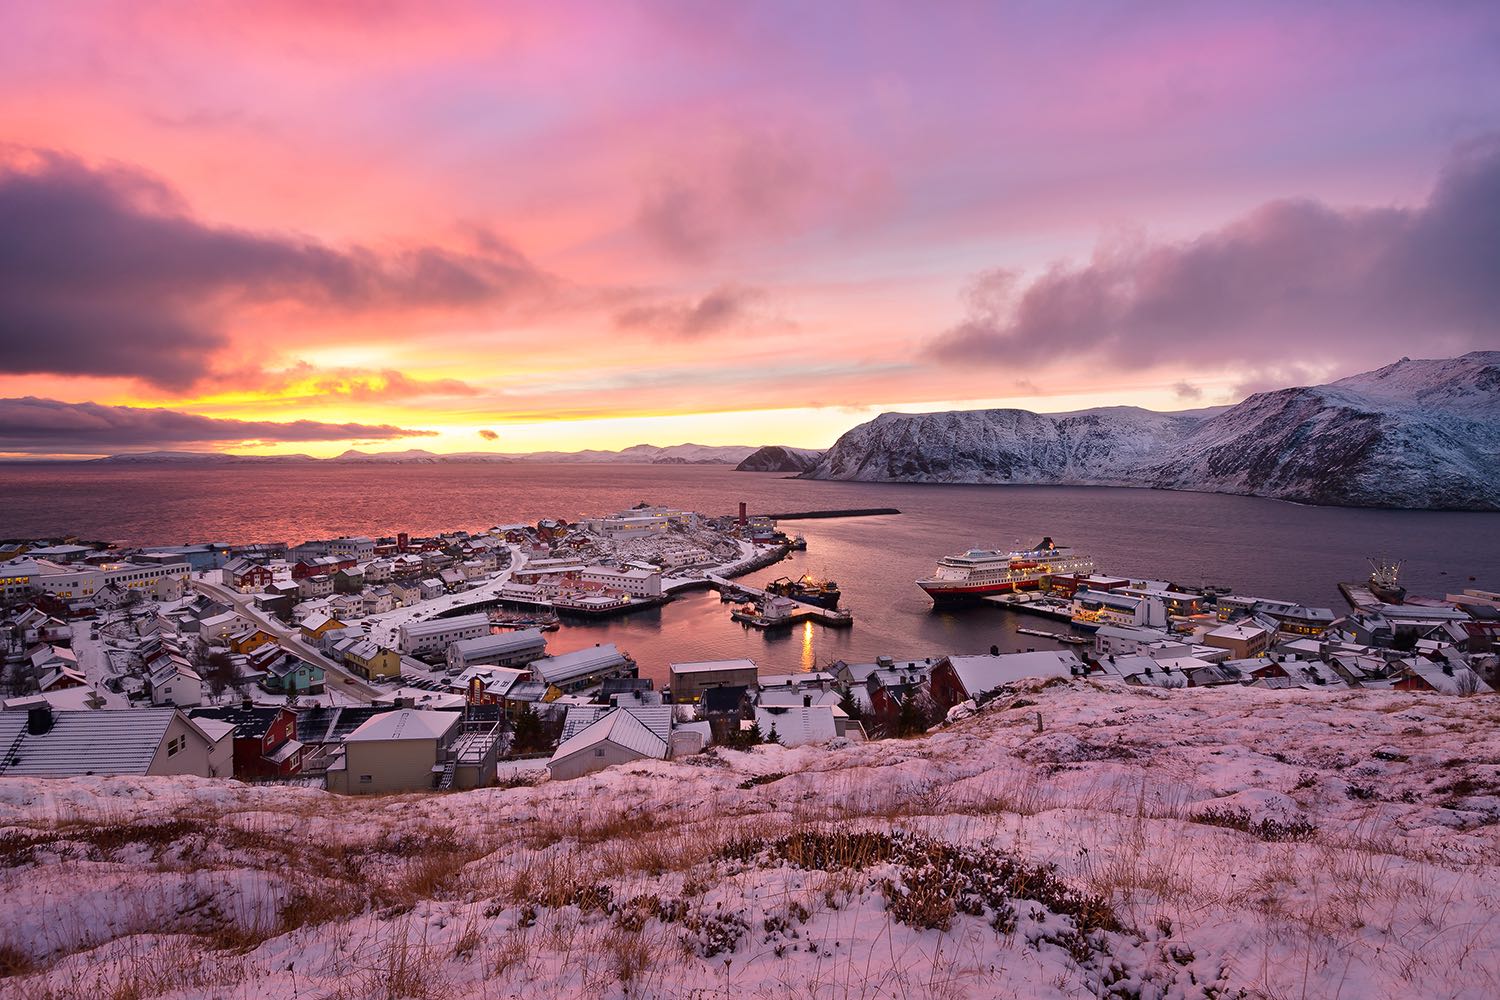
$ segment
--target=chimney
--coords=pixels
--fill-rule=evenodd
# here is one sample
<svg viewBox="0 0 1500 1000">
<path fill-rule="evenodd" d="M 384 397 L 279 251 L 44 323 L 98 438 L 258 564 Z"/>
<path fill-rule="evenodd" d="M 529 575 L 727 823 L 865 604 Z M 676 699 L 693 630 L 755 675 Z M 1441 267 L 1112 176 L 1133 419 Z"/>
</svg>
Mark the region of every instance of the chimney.
<svg viewBox="0 0 1500 1000">
<path fill-rule="evenodd" d="M 54 717 L 50 704 L 43 704 L 28 708 L 27 731 L 31 736 L 40 736 L 46 734 L 54 727 Z"/>
<path fill-rule="evenodd" d="M 746 502 L 742 501 L 739 504 L 738 524 L 743 528 L 747 523 L 747 506 Z"/>
</svg>

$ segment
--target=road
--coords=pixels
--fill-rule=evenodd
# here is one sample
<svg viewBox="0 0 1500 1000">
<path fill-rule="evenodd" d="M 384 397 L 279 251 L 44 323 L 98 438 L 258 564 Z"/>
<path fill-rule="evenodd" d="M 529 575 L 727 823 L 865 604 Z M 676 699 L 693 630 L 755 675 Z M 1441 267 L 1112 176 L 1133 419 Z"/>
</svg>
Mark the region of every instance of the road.
<svg viewBox="0 0 1500 1000">
<path fill-rule="evenodd" d="M 302 658 L 323 668 L 326 674 L 325 684 L 355 701 L 368 704 L 389 694 L 363 680 L 343 666 L 303 640 L 299 629 L 286 626 L 278 620 L 254 607 L 253 595 L 241 594 L 221 584 L 195 577 L 189 582 L 193 588 L 219 601 L 232 604 L 242 615 L 275 636 L 282 647 Z"/>
<path fill-rule="evenodd" d="M 519 545 L 510 544 L 510 565 L 474 589 L 434 598 L 378 615 L 367 616 L 362 623 L 373 640 L 386 648 L 398 648 L 400 625 L 410 621 L 424 621 L 435 617 L 442 612 L 492 599 L 503 585 L 510 581 L 512 574 L 526 565 L 527 555 Z"/>
</svg>

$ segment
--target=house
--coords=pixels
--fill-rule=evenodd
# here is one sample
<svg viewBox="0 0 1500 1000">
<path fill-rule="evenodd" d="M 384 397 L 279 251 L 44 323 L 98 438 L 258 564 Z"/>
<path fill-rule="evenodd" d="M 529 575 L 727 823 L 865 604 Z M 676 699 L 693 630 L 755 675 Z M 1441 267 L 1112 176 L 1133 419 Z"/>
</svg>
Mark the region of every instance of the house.
<svg viewBox="0 0 1500 1000">
<path fill-rule="evenodd" d="M 357 707 L 315 706 L 301 710 L 298 715 L 297 725 L 298 739 L 303 745 L 302 775 L 324 774 L 332 758 L 342 746 L 345 738 L 371 717 L 395 710 L 394 705 L 370 705 Z"/>
<path fill-rule="evenodd" d="M 230 744 L 225 734 L 215 738 L 176 708 L 66 711 L 56 711 L 47 706 L 35 706 L 24 712 L 0 712 L 0 747 L 6 748 L 0 759 L 0 775 L 56 778 L 90 775 L 195 775 L 203 777 L 225 777 L 232 772 Z"/>
<path fill-rule="evenodd" d="M 409 621 L 400 625 L 398 644 L 400 653 L 416 655 L 439 653 L 445 651 L 449 644 L 456 641 L 488 635 L 491 629 L 489 617 L 483 614 L 471 614 L 445 618 L 440 618 L 427 621 Z"/>
<path fill-rule="evenodd" d="M 377 586 L 366 589 L 362 594 L 362 613 L 367 616 L 385 613 L 394 609 L 396 605 L 396 598 L 391 588 L 384 586 Z"/>
<path fill-rule="evenodd" d="M 328 791 L 346 794 L 366 794 L 432 790 L 440 782 L 443 769 L 461 732 L 460 713 L 400 708 L 368 719 L 345 738 L 342 751 L 329 763 L 325 780 Z"/>
<path fill-rule="evenodd" d="M 343 662 L 353 671 L 368 680 L 375 681 L 399 678 L 401 674 L 400 655 L 394 650 L 382 647 L 370 639 L 358 639 L 339 651 Z"/>
<path fill-rule="evenodd" d="M 499 666 L 477 665 L 467 669 L 450 683 L 450 690 L 463 693 L 467 702 L 473 705 L 504 705 L 506 696 L 515 684 L 529 679 L 530 675 L 526 670 Z"/>
<path fill-rule="evenodd" d="M 253 593 L 262 591 L 273 582 L 273 575 L 270 569 L 244 558 L 236 558 L 229 561 L 220 571 L 225 585 L 241 593 Z"/>
<path fill-rule="evenodd" d="M 301 658 L 290 652 L 284 652 L 275 658 L 256 665 L 265 674 L 261 679 L 262 686 L 269 692 L 280 694 L 315 695 L 321 694 L 325 691 L 326 674 L 324 668 Z"/>
<path fill-rule="evenodd" d="M 1232 659 L 1245 659 L 1257 656 L 1269 648 L 1274 632 L 1249 623 L 1241 623 L 1225 624 L 1204 633 L 1202 637 L 1203 644 L 1228 650 Z"/>
<path fill-rule="evenodd" d="M 322 640 L 325 634 L 333 630 L 348 628 L 347 624 L 337 619 L 320 612 L 314 612 L 301 622 L 301 633 L 305 640 L 316 645 Z"/>
<path fill-rule="evenodd" d="M 930 689 L 935 702 L 944 710 L 992 691 L 1002 685 L 1030 678 L 1067 677 L 1083 674 L 1088 669 L 1072 651 L 1041 650 L 1020 653 L 940 657 L 932 668 Z"/>
<path fill-rule="evenodd" d="M 674 701 L 678 703 L 693 703 L 699 701 L 703 691 L 717 687 L 758 686 L 758 673 L 755 663 L 748 659 L 731 659 L 727 660 L 674 663 L 669 665 L 670 689 Z"/>
<path fill-rule="evenodd" d="M 191 707 L 202 704 L 202 677 L 182 658 L 173 654 L 165 658 L 165 662 L 151 672 L 148 683 L 152 704 L 160 706 Z"/>
<path fill-rule="evenodd" d="M 564 693 L 574 691 L 600 683 L 607 678 L 634 675 L 636 665 L 612 644 L 599 645 L 555 656 L 544 657 L 531 662 L 529 668 L 534 679 L 555 687 Z"/>
<path fill-rule="evenodd" d="M 813 743 L 825 743 L 835 738 L 838 734 L 835 718 L 836 707 L 829 705 L 766 706 L 758 705 L 755 710 L 755 721 L 765 739 L 789 747 Z"/>
<path fill-rule="evenodd" d="M 197 633 L 206 642 L 222 642 L 227 640 L 228 636 L 243 626 L 246 621 L 236 612 L 231 610 L 213 614 L 202 618 L 198 622 Z"/>
<path fill-rule="evenodd" d="M 297 739 L 297 714 L 286 707 L 260 707 L 247 703 L 243 705 L 195 709 L 191 714 L 194 720 L 204 719 L 233 724 L 235 728 L 233 747 L 233 775 L 240 779 L 288 777 L 300 773 L 303 747 Z"/>
<path fill-rule="evenodd" d="M 232 652 L 242 654 L 249 654 L 263 646 L 275 642 L 275 636 L 266 630 L 250 624 L 246 624 L 230 634 L 227 638 L 228 646 Z"/>
<path fill-rule="evenodd" d="M 365 581 L 364 573 L 356 566 L 338 569 L 333 575 L 333 585 L 335 593 L 346 594 L 356 594 L 362 591 Z"/>
<path fill-rule="evenodd" d="M 526 629 L 504 633 L 485 635 L 453 641 L 447 647 L 446 655 L 449 672 L 459 672 L 476 665 L 511 666 L 528 663 L 545 655 L 547 641 L 540 629 Z"/>
<path fill-rule="evenodd" d="M 614 765 L 645 759 L 665 759 L 669 749 L 671 708 L 666 707 L 667 730 L 664 737 L 659 727 L 655 731 L 643 721 L 641 709 L 615 708 L 594 714 L 591 721 L 570 731 L 565 723 L 564 738 L 546 765 L 552 780 L 564 780 L 580 777 Z M 577 709 L 593 706 L 569 707 L 568 715 L 571 722 Z"/>
<path fill-rule="evenodd" d="M 328 575 L 313 575 L 303 577 L 297 580 L 298 595 L 301 600 L 310 600 L 330 596 L 334 590 L 333 578 Z"/>
</svg>

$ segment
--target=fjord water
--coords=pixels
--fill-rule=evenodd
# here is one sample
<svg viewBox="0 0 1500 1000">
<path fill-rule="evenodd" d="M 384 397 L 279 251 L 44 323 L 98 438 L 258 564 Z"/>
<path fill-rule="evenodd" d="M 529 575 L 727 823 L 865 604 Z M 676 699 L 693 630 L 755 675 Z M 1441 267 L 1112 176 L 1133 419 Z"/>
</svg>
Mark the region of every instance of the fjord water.
<svg viewBox="0 0 1500 1000">
<path fill-rule="evenodd" d="M 806 535 L 809 550 L 748 577 L 752 583 L 807 572 L 836 579 L 858 621 L 848 632 L 809 626 L 770 636 L 733 624 L 715 594 L 692 594 L 662 608 L 606 622 L 568 627 L 548 638 L 552 649 L 565 651 L 599 642 L 616 642 L 640 661 L 643 675 L 665 682 L 667 661 L 747 656 L 767 670 L 799 670 L 843 659 L 1047 646 L 1047 640 L 1015 634 L 1016 625 L 1058 630 L 1058 624 L 986 607 L 937 614 L 913 581 L 929 572 L 936 557 L 972 546 L 1007 548 L 1034 543 L 1045 535 L 1093 555 L 1099 571 L 1192 584 L 1220 584 L 1242 592 L 1344 609 L 1337 581 L 1364 578 L 1370 555 L 1404 560 L 1403 578 L 1414 593 L 1440 595 L 1463 586 L 1500 587 L 1500 514 L 1316 508 L 1228 495 L 1108 488 L 956 486 L 815 482 L 706 466 L 544 465 L 315 465 L 304 466 L 0 465 L 0 537 L 66 534 L 135 544 L 267 540 L 297 541 L 348 533 L 415 534 L 617 510 L 645 501 L 725 514 L 745 500 L 752 512 L 895 506 L 901 515 L 787 522 L 783 527 Z"/>
</svg>

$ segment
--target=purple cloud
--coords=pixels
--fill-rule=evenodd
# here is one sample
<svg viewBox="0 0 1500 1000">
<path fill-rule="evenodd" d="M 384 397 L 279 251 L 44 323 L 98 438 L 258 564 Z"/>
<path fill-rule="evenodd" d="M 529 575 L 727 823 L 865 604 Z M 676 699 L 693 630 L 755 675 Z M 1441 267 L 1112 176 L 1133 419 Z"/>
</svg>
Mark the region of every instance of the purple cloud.
<svg viewBox="0 0 1500 1000">
<path fill-rule="evenodd" d="M 181 389 L 209 373 L 213 354 L 227 344 L 225 316 L 236 305 L 290 304 L 342 312 L 385 308 L 470 307 L 508 302 L 546 281 L 521 255 L 491 239 L 473 254 L 426 246 L 386 255 L 360 248 L 334 249 L 301 237 L 210 226 L 191 217 L 175 192 L 158 180 L 125 167 L 93 168 L 62 154 L 41 151 L 0 165 L 0 372 L 134 377 L 164 388 Z"/>
<path fill-rule="evenodd" d="M 305 420 L 282 422 L 213 418 L 165 409 L 104 405 L 91 402 L 71 403 L 34 397 L 0 398 L 0 451 L 57 454 L 92 454 L 104 450 L 156 448 L 187 443 L 262 442 L 299 442 L 356 440 L 384 440 L 435 435 L 434 431 L 355 423 L 329 423 Z"/>
<path fill-rule="evenodd" d="M 1256 368 L 1277 357 L 1333 365 L 1381 359 L 1409 350 L 1413 337 L 1421 337 L 1432 352 L 1453 353 L 1500 344 L 1500 140 L 1490 138 L 1459 150 L 1444 168 L 1427 202 L 1414 208 L 1337 208 L 1304 199 L 1268 203 L 1241 219 L 1185 243 L 1137 241 L 1101 246 L 1087 264 L 1057 263 L 1027 284 L 1007 270 L 980 274 L 966 296 L 968 317 L 929 345 L 930 355 L 951 364 L 1029 364 L 1063 356 L 1086 356 L 1124 368 L 1143 368 L 1184 356 Z"/>
<path fill-rule="evenodd" d="M 615 315 L 616 326 L 626 329 L 639 329 L 663 333 L 682 338 L 692 338 L 726 331 L 757 321 L 756 308 L 765 297 L 763 290 L 733 285 L 722 285 L 697 300 L 681 300 L 638 305 L 623 310 Z"/>
</svg>

